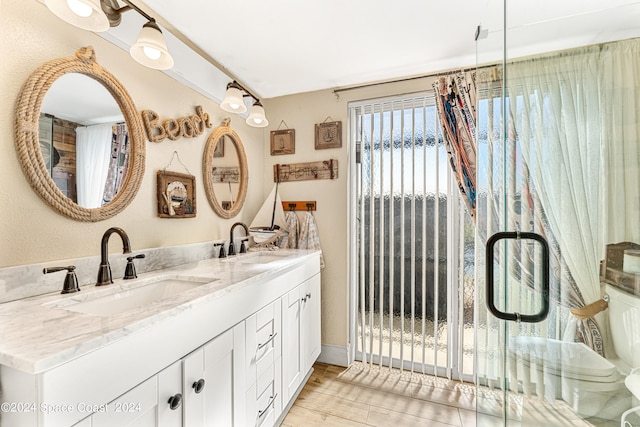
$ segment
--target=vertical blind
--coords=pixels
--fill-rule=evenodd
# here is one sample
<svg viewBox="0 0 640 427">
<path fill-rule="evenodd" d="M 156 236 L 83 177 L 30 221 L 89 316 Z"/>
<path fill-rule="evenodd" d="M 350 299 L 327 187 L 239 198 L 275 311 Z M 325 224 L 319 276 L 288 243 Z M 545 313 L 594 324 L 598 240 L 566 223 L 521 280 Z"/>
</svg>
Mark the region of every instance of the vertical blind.
<svg viewBox="0 0 640 427">
<path fill-rule="evenodd" d="M 357 300 L 356 353 L 363 362 L 458 378 L 463 374 L 473 375 L 473 265 L 469 268 L 463 256 L 466 244 L 473 255 L 473 231 L 464 232 L 466 223 L 471 221 L 455 187 L 449 171 L 447 154 L 442 136 L 432 92 L 402 97 L 388 98 L 350 104 L 350 119 L 356 146 L 356 199 L 354 204 L 357 208 Z"/>
</svg>

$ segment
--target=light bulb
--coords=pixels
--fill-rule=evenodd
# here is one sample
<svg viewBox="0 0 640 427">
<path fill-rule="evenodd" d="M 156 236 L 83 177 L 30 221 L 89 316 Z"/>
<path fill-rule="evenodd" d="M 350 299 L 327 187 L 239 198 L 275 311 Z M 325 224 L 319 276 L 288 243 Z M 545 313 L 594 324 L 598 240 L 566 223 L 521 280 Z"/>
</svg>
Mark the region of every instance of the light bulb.
<svg viewBox="0 0 640 427">
<path fill-rule="evenodd" d="M 88 17 L 92 14 L 93 10 L 90 6 L 83 2 L 79 0 L 67 0 L 67 3 L 72 12 L 81 17 Z"/>
<path fill-rule="evenodd" d="M 240 105 L 235 103 L 230 103 L 229 106 L 231 109 L 236 110 L 240 107 Z"/>
<path fill-rule="evenodd" d="M 260 118 L 255 118 L 254 117 L 253 122 L 258 125 L 262 123 L 264 121 Z"/>
<path fill-rule="evenodd" d="M 143 49 L 144 54 L 151 60 L 155 60 L 159 59 L 161 55 L 161 51 L 152 47 L 144 46 Z"/>
</svg>

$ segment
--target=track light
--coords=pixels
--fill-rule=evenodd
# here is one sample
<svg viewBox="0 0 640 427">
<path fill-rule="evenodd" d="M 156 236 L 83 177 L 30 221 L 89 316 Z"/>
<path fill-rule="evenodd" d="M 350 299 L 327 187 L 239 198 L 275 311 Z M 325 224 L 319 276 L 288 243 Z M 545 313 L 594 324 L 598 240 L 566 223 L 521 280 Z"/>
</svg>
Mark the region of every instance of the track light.
<svg viewBox="0 0 640 427">
<path fill-rule="evenodd" d="M 174 61 L 168 51 L 166 43 L 159 27 L 154 20 L 151 20 L 143 26 L 135 43 L 130 49 L 131 56 L 139 63 L 150 68 L 162 70 L 169 69 L 174 66 Z"/>
<path fill-rule="evenodd" d="M 241 114 L 247 111 L 246 105 L 244 104 L 243 97 L 244 96 L 242 92 L 243 88 L 235 81 L 228 84 L 226 93 L 225 97 L 220 105 L 221 109 L 225 111 L 234 113 Z"/>
<path fill-rule="evenodd" d="M 44 0 L 45 5 L 58 17 L 75 26 L 87 30 L 97 32 L 103 32 L 120 24 L 122 13 L 133 9 L 148 20 L 143 27 L 136 42 L 130 49 L 131 56 L 139 63 L 150 68 L 162 70 L 171 68 L 174 64 L 161 31 L 155 20 L 128 0 L 123 0 L 126 6 L 120 7 L 117 0 Z"/>
<path fill-rule="evenodd" d="M 255 101 L 245 122 L 250 126 L 255 127 L 266 127 L 269 123 L 266 117 L 264 109 L 259 100 L 259 99 L 237 82 L 233 81 L 227 85 L 227 90 L 224 98 L 220 105 L 221 109 L 225 111 L 234 113 L 241 114 L 247 111 L 247 107 L 244 103 L 243 98 L 247 96 L 253 98 Z"/>
<path fill-rule="evenodd" d="M 96 32 L 103 32 L 109 29 L 110 26 L 109 21 L 102 9 L 100 0 L 45 0 L 44 3 L 55 15 L 66 22 L 83 29 Z"/>
<path fill-rule="evenodd" d="M 256 100 L 251 109 L 248 117 L 245 122 L 250 126 L 255 127 L 264 127 L 268 126 L 269 122 L 266 118 L 264 109 L 260 102 L 261 101 Z"/>
</svg>

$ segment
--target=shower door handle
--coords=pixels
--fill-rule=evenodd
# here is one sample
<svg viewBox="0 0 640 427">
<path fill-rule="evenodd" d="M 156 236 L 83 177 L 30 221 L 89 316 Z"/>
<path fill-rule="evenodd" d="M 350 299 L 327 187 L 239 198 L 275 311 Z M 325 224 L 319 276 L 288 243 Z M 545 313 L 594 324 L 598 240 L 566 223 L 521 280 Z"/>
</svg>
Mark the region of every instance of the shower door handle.
<svg viewBox="0 0 640 427">
<path fill-rule="evenodd" d="M 549 312 L 549 247 L 545 238 L 537 233 L 525 232 L 498 232 L 493 235 L 487 240 L 486 249 L 486 303 L 489 310 L 495 317 L 505 320 L 519 322 L 536 323 L 545 319 Z M 493 255 L 495 244 L 499 241 L 505 239 L 530 239 L 539 242 L 542 246 L 542 302 L 540 312 L 528 315 L 517 313 L 509 313 L 501 311 L 494 305 L 494 259 Z"/>
</svg>

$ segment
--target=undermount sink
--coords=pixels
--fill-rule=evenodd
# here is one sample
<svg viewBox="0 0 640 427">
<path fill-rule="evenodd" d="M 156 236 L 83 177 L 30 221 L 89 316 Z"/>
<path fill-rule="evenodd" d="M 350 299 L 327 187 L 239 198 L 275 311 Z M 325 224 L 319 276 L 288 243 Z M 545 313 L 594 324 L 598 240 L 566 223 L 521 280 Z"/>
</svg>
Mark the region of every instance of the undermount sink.
<svg viewBox="0 0 640 427">
<path fill-rule="evenodd" d="M 181 293 L 202 285 L 214 282 L 219 279 L 171 275 L 144 279 L 138 279 L 130 284 L 115 285 L 111 288 L 101 289 L 86 296 L 81 293 L 69 298 L 46 304 L 47 306 L 87 314 L 103 316 L 109 316 L 132 310 Z"/>
<path fill-rule="evenodd" d="M 267 264 L 275 261 L 279 261 L 291 255 L 287 253 L 267 252 L 253 252 L 251 253 L 243 254 L 232 257 L 230 257 L 222 262 L 232 262 L 248 264 Z"/>
</svg>

